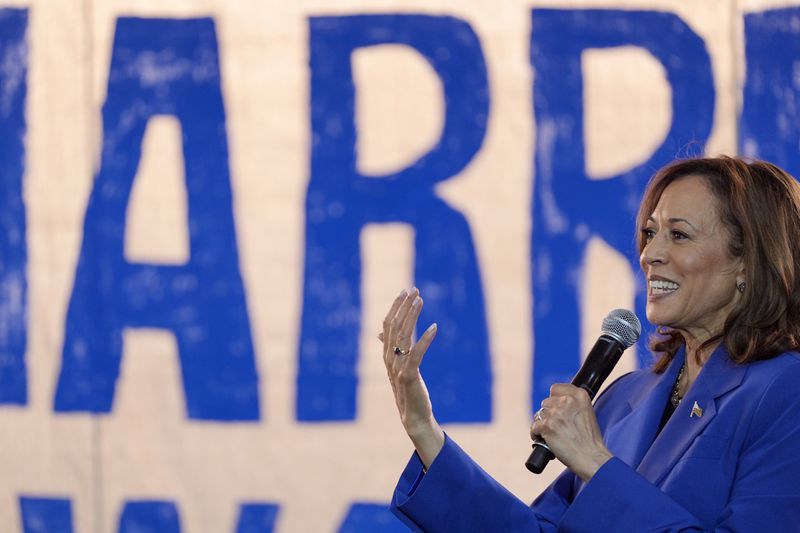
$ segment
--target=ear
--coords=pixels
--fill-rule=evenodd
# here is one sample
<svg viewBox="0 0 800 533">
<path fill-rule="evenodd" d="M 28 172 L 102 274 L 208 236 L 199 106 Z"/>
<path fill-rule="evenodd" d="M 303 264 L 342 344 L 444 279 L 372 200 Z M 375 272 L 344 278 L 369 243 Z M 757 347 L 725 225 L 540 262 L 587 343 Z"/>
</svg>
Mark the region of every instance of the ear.
<svg viewBox="0 0 800 533">
<path fill-rule="evenodd" d="M 736 283 L 737 289 L 741 285 L 746 284 L 746 272 L 744 262 L 742 258 L 739 258 L 737 266 L 735 270 L 736 274 Z"/>
<path fill-rule="evenodd" d="M 736 277 L 737 275 L 737 284 L 741 282 L 746 282 L 746 273 L 745 266 L 743 258 L 739 258 L 737 272 Z"/>
</svg>

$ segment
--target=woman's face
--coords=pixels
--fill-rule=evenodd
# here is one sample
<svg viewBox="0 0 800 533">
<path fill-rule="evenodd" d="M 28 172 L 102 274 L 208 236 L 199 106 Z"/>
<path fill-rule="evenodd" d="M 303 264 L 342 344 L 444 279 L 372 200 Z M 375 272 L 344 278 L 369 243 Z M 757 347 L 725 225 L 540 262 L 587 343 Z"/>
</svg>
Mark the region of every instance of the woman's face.
<svg viewBox="0 0 800 533">
<path fill-rule="evenodd" d="M 720 332 L 728 315 L 738 302 L 740 295 L 736 288 L 737 282 L 745 280 L 741 258 L 734 258 L 729 251 L 729 234 L 717 211 L 716 200 L 705 179 L 697 175 L 690 175 L 672 182 L 663 192 L 656 207 L 643 228 L 645 246 L 640 257 L 640 263 L 648 283 L 646 314 L 651 323 L 676 329 L 690 338 L 702 341 Z"/>
</svg>

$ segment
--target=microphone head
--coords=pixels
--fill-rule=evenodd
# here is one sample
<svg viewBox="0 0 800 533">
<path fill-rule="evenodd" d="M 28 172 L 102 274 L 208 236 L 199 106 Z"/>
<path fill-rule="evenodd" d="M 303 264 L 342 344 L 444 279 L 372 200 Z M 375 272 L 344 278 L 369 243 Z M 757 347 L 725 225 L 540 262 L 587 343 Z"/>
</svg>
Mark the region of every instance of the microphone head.
<svg viewBox="0 0 800 533">
<path fill-rule="evenodd" d="M 635 343 L 638 339 L 641 333 L 641 326 L 640 322 L 634 313 L 629 310 L 623 309 L 615 309 L 610 312 L 603 321 L 601 330 L 603 334 L 609 335 L 620 342 L 626 349 Z"/>
</svg>

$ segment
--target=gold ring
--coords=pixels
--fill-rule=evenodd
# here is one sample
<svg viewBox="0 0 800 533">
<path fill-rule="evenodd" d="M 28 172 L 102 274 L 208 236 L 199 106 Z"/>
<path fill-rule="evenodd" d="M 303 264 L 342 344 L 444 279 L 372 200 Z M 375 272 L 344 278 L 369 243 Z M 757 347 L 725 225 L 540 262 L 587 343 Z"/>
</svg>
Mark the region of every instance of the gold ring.
<svg viewBox="0 0 800 533">
<path fill-rule="evenodd" d="M 408 354 L 410 350 L 404 350 L 399 347 L 400 346 L 393 346 L 393 351 L 396 356 L 403 356 Z"/>
</svg>

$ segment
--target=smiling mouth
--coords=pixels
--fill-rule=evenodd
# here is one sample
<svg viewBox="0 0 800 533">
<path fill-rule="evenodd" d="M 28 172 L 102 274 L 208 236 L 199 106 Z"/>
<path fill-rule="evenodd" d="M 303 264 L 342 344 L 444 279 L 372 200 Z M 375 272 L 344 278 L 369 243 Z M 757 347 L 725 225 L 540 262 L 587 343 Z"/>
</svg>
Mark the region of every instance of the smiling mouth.
<svg viewBox="0 0 800 533">
<path fill-rule="evenodd" d="M 655 296 L 656 295 L 662 295 L 669 294 L 678 290 L 679 284 L 671 281 L 663 280 L 650 280 L 650 294 Z"/>
</svg>

